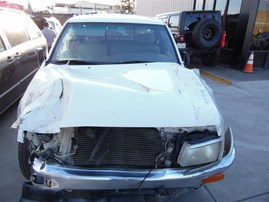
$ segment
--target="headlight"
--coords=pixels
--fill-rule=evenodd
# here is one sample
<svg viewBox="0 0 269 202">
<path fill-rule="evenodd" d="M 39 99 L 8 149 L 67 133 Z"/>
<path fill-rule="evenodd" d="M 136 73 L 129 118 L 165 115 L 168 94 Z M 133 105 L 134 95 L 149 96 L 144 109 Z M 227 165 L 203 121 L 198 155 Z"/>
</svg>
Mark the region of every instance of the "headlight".
<svg viewBox="0 0 269 202">
<path fill-rule="evenodd" d="M 217 161 L 219 156 L 221 145 L 221 141 L 218 137 L 218 139 L 211 140 L 206 142 L 195 144 L 190 144 L 187 142 L 184 143 L 179 154 L 177 161 L 178 164 L 183 167 L 198 165 L 204 164 L 212 162 Z"/>
</svg>

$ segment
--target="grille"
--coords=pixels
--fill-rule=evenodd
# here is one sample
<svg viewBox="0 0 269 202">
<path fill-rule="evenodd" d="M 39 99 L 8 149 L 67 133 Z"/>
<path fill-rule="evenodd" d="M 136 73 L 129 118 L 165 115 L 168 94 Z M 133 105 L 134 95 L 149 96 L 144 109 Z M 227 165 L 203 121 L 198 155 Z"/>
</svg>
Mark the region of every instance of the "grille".
<svg viewBox="0 0 269 202">
<path fill-rule="evenodd" d="M 162 146 L 161 139 L 156 129 L 148 128 L 77 128 L 75 134 L 76 143 L 78 146 L 76 153 L 73 158 L 74 158 L 74 165 L 77 166 L 89 167 L 96 166 L 120 166 L 143 167 L 152 167 L 155 165 L 156 157 L 160 154 L 162 150 Z"/>
</svg>

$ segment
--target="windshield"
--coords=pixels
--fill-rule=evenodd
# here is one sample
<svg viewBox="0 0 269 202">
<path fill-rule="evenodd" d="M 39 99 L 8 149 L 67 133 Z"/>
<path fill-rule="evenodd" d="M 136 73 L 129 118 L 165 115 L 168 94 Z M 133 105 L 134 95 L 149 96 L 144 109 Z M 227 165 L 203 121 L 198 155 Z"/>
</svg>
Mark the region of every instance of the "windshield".
<svg viewBox="0 0 269 202">
<path fill-rule="evenodd" d="M 66 26 L 54 49 L 50 62 L 57 64 L 106 64 L 136 63 L 147 62 L 172 62 L 179 63 L 171 38 L 165 26 L 159 25 L 136 24 L 114 23 L 73 23 Z"/>
</svg>

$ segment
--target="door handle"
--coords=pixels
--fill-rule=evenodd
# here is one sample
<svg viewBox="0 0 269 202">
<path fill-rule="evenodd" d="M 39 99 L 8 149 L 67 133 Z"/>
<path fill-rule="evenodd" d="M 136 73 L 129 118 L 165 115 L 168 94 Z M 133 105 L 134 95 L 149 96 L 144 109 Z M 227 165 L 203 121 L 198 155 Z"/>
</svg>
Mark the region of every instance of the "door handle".
<svg viewBox="0 0 269 202">
<path fill-rule="evenodd" d="M 10 56 L 7 57 L 7 62 L 12 62 L 14 59 L 14 57 Z"/>
<path fill-rule="evenodd" d="M 19 59 L 21 56 L 22 55 L 18 52 L 17 51 L 14 57 Z"/>
</svg>

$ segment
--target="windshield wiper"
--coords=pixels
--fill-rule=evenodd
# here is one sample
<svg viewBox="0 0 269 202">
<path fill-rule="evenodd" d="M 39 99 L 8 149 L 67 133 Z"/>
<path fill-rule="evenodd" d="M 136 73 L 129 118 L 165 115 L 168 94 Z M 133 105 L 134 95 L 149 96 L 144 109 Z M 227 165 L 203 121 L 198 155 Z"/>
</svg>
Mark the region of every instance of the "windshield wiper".
<svg viewBox="0 0 269 202">
<path fill-rule="evenodd" d="M 93 62 L 85 60 L 73 59 L 68 59 L 64 60 L 56 60 L 55 62 L 56 64 L 60 64 L 75 65 L 94 65 L 103 64 L 100 62 Z"/>
<path fill-rule="evenodd" d="M 156 61 L 148 61 L 136 60 L 132 60 L 130 61 L 122 61 L 115 63 L 118 64 L 129 64 L 142 63 L 151 63 Z"/>
</svg>

